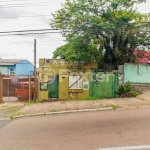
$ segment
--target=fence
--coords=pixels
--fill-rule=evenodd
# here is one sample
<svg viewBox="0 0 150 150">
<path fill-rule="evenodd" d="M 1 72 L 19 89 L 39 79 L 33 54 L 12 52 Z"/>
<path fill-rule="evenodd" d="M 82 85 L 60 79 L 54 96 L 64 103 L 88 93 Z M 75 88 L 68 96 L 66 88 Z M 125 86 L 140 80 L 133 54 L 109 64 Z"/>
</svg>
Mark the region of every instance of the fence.
<svg viewBox="0 0 150 150">
<path fill-rule="evenodd" d="M 34 77 L 25 77 L 19 78 L 19 80 L 18 84 L 15 84 L 11 82 L 11 78 L 9 77 L 4 77 L 2 80 L 2 97 L 16 97 L 20 100 L 29 100 L 34 99 L 36 98 L 37 100 L 38 93 L 37 95 L 38 91 L 38 82 L 37 78 L 35 81 L 37 82 L 34 82 Z M 34 85 L 35 87 L 31 86 Z"/>
</svg>

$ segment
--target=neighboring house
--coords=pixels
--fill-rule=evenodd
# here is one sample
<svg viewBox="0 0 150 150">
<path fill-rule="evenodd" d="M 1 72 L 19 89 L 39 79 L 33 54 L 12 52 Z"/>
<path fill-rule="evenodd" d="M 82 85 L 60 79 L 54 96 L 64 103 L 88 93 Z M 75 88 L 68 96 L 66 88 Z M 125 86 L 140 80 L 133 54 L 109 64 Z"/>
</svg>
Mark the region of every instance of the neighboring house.
<svg viewBox="0 0 150 150">
<path fill-rule="evenodd" d="M 150 63 L 150 52 L 148 51 L 136 50 L 134 53 L 134 54 L 137 58 L 137 62 L 140 63 L 146 64 Z"/>
<path fill-rule="evenodd" d="M 28 60 L 22 59 L 0 59 L 0 73 L 6 75 L 12 76 L 13 75 L 24 76 L 33 75 L 34 65 L 29 62 Z"/>
</svg>

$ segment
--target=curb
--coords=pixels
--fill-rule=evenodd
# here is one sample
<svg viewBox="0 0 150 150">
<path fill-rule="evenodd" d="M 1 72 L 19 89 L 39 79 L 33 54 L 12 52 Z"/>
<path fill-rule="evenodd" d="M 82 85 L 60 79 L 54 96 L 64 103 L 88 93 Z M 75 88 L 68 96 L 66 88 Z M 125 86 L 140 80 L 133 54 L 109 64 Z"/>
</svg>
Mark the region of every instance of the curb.
<svg viewBox="0 0 150 150">
<path fill-rule="evenodd" d="M 20 118 L 25 117 L 40 116 L 45 115 L 49 115 L 64 114 L 71 113 L 86 112 L 93 112 L 100 111 L 113 110 L 113 108 L 112 107 L 108 107 L 106 108 L 92 109 L 88 109 L 74 110 L 66 111 L 54 112 L 40 113 L 30 114 L 26 115 L 14 116 L 12 119 Z M 11 118 L 0 118 L 0 122 L 2 120 L 11 120 Z"/>
</svg>

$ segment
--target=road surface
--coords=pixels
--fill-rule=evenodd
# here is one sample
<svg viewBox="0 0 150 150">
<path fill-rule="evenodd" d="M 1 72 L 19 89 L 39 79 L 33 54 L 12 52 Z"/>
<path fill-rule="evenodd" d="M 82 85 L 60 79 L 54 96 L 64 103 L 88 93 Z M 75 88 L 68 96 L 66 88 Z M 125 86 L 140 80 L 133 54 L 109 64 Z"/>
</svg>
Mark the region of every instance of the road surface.
<svg viewBox="0 0 150 150">
<path fill-rule="evenodd" d="M 31 117 L 27 117 L 16 119 L 0 121 L 0 150 L 114 150 L 143 149 L 150 149 L 150 109 L 146 108 L 140 109 L 117 110 L 107 111 L 91 112 L 81 113 L 77 113 L 57 115 L 41 116 Z"/>
</svg>

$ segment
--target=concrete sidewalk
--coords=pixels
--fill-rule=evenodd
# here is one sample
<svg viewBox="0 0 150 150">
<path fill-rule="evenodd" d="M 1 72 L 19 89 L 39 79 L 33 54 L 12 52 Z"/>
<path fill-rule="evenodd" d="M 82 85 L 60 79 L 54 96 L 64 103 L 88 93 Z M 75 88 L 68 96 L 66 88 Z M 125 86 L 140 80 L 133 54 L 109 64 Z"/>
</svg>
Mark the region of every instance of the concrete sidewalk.
<svg viewBox="0 0 150 150">
<path fill-rule="evenodd" d="M 150 92 L 148 91 L 134 98 L 118 98 L 110 99 L 83 101 L 77 101 L 79 100 L 71 101 L 59 101 L 49 102 L 45 102 L 33 104 L 26 105 L 28 104 L 24 102 L 17 102 L 19 101 L 14 102 L 10 102 L 0 103 L 0 118 L 10 118 L 10 116 L 14 116 L 13 117 L 21 115 L 29 116 L 30 115 L 49 114 L 70 112 L 87 111 L 93 111 L 106 110 L 122 108 L 124 109 L 133 108 L 150 107 Z"/>
</svg>

